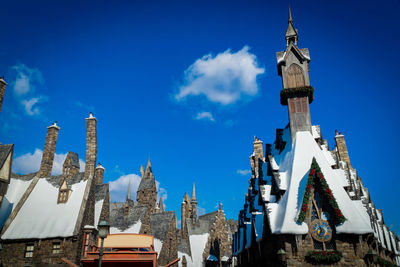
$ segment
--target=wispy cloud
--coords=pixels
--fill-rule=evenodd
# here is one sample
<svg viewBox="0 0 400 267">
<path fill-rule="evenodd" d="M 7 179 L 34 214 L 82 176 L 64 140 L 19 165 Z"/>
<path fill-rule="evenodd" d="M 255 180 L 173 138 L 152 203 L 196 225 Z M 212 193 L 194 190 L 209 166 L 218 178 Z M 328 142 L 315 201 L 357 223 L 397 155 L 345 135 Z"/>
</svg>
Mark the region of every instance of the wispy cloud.
<svg viewBox="0 0 400 267">
<path fill-rule="evenodd" d="M 13 161 L 13 167 L 12 165 L 13 172 L 20 174 L 25 174 L 39 171 L 41 161 L 43 153 L 43 151 L 37 148 L 33 153 L 27 153 L 15 158 Z M 62 172 L 62 167 L 66 157 L 68 153 L 61 153 L 59 154 L 55 153 L 53 164 L 52 173 L 54 175 L 60 175 Z M 82 159 L 79 159 L 80 167 L 80 171 L 84 171 L 85 163 Z"/>
<path fill-rule="evenodd" d="M 249 52 L 249 47 L 245 46 L 239 52 L 232 52 L 229 50 L 218 54 L 214 57 L 210 54 L 206 55 L 201 58 L 196 60 L 184 73 L 184 83 L 180 86 L 178 91 L 175 96 L 176 100 L 180 101 L 192 96 L 205 96 L 208 101 L 219 104 L 224 106 L 236 103 L 244 97 L 251 97 L 256 95 L 259 91 L 259 87 L 256 79 L 258 75 L 264 73 L 265 69 L 258 66 L 257 57 L 253 54 Z"/>
<path fill-rule="evenodd" d="M 198 120 L 208 120 L 214 122 L 215 120 L 212 114 L 209 112 L 203 111 L 205 112 L 200 112 L 196 114 L 195 119 Z"/>
<path fill-rule="evenodd" d="M 236 172 L 239 174 L 244 176 L 250 174 L 251 172 L 251 170 L 245 169 L 238 169 Z"/>
<path fill-rule="evenodd" d="M 36 68 L 30 68 L 28 67 L 24 64 L 18 64 L 20 65 L 13 66 L 12 69 L 14 69 L 17 73 L 15 82 L 13 84 L 14 93 L 17 95 L 22 95 L 26 94 L 30 92 L 34 92 L 37 83 L 38 84 L 43 84 L 44 80 L 42 75 L 40 71 Z"/>
<path fill-rule="evenodd" d="M 47 101 L 48 98 L 45 96 L 35 95 L 36 85 L 41 85 L 45 82 L 42 73 L 36 68 L 30 68 L 23 64 L 19 64 L 11 68 L 16 71 L 16 77 L 13 83 L 13 90 L 15 95 L 17 99 L 24 108 L 27 115 L 32 116 L 40 114 L 40 109 L 38 106 L 39 103 Z"/>
</svg>

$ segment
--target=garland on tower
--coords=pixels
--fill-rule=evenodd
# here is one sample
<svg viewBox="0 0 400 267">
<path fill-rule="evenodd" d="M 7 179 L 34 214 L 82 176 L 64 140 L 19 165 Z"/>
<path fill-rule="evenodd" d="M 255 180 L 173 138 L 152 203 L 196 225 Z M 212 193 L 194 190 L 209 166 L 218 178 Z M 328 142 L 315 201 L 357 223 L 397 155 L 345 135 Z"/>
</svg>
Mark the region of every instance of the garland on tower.
<svg viewBox="0 0 400 267">
<path fill-rule="evenodd" d="M 299 87 L 282 89 L 280 93 L 281 103 L 283 105 L 287 105 L 287 99 L 291 97 L 301 97 L 308 96 L 309 100 L 309 103 L 312 103 L 313 99 L 313 95 L 314 89 L 312 86 L 301 86 L 303 87 Z"/>
<path fill-rule="evenodd" d="M 316 264 L 331 264 L 339 262 L 342 258 L 343 256 L 341 252 L 336 250 L 330 251 L 323 251 L 311 250 L 313 251 L 308 251 L 306 255 L 306 260 L 311 263 Z"/>
<path fill-rule="evenodd" d="M 297 222 L 300 223 L 304 222 L 306 214 L 308 207 L 309 200 L 311 196 L 311 187 L 314 187 L 316 181 L 318 180 L 325 197 L 328 201 L 329 205 L 331 206 L 334 211 L 333 217 L 336 219 L 337 224 L 343 223 L 346 219 L 342 213 L 331 190 L 328 185 L 322 172 L 315 158 L 313 158 L 310 171 L 308 177 L 305 194 L 304 195 L 302 204 L 300 212 L 298 217 Z"/>
</svg>

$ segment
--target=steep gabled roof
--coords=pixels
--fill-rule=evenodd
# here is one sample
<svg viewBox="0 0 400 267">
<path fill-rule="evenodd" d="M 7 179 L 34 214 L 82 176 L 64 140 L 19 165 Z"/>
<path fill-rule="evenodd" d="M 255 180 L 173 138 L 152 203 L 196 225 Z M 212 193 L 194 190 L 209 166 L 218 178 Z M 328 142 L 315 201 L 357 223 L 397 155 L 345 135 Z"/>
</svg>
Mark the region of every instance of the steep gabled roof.
<svg viewBox="0 0 400 267">
<path fill-rule="evenodd" d="M 6 228 L 2 234 L 1 239 L 30 239 L 34 238 L 40 239 L 56 237 L 68 237 L 77 234 L 75 230 L 87 183 L 87 181 L 83 181 L 83 174 L 79 173 L 74 176 L 74 178 L 68 181 L 72 191 L 66 203 L 57 203 L 61 176 L 44 178 L 40 178 L 35 177 L 30 184 L 32 187 L 30 192 L 25 192 L 26 199 L 22 206 L 17 210 L 14 219 L 10 219 L 10 222 L 6 224 Z"/>
<path fill-rule="evenodd" d="M 12 150 L 13 148 L 13 144 L 8 144 L 4 145 L 0 145 L 0 169 L 2 168 L 8 156 Z"/>
<path fill-rule="evenodd" d="M 347 220 L 343 224 L 336 226 L 337 233 L 346 233 L 359 234 L 372 233 L 372 230 L 366 208 L 362 205 L 361 200 L 351 200 L 339 180 L 338 173 L 333 170 L 329 162 L 323 152 L 309 132 L 296 132 L 295 141 L 290 149 L 288 149 L 278 162 L 279 168 L 279 173 L 285 174 L 282 182 L 286 191 L 280 200 L 276 203 L 267 203 L 266 208 L 270 211 L 269 216 L 270 225 L 272 233 L 279 234 L 306 234 L 308 231 L 308 226 L 304 222 L 300 224 L 296 222 L 299 212 L 305 185 L 311 164 L 312 158 L 315 157 L 336 200 L 340 209 Z"/>
<path fill-rule="evenodd" d="M 111 210 L 110 215 L 110 223 L 111 227 L 110 229 L 110 233 L 139 233 L 141 225 L 141 222 L 143 222 L 145 216 L 148 211 L 148 207 L 143 205 L 144 206 L 134 206 L 130 207 L 130 211 L 128 215 L 124 216 L 124 211 L 123 207 L 121 208 L 115 208 Z"/>
</svg>

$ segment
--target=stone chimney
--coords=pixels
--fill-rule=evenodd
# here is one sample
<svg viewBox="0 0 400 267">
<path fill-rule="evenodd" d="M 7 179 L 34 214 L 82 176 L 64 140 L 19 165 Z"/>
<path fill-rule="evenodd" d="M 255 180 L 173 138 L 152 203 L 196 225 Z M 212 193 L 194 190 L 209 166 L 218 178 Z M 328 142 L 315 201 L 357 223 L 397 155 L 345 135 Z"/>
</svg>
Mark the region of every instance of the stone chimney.
<svg viewBox="0 0 400 267">
<path fill-rule="evenodd" d="M 254 143 L 253 141 L 254 149 L 254 154 L 256 158 L 256 159 L 261 158 L 262 160 L 263 156 L 263 142 L 259 139 L 256 137 L 254 137 Z"/>
<path fill-rule="evenodd" d="M 90 118 L 86 118 L 86 158 L 85 167 L 84 180 L 86 180 L 90 178 L 94 178 L 95 171 L 97 158 L 97 120 L 93 115 L 91 111 L 89 117 Z"/>
<path fill-rule="evenodd" d="M 336 132 L 335 139 L 337 151 L 338 152 L 339 160 L 342 161 L 347 162 L 349 165 L 351 169 L 352 167 L 349 158 L 348 152 L 346 144 L 344 135 L 343 135 L 337 131 Z"/>
<path fill-rule="evenodd" d="M 5 91 L 6 86 L 7 84 L 4 79 L 4 77 L 0 77 L 0 112 L 1 110 L 1 109 L 4 97 Z"/>
<path fill-rule="evenodd" d="M 40 178 L 48 177 L 51 175 L 53 164 L 55 151 L 59 128 L 56 122 L 54 122 L 51 126 L 47 127 L 47 133 L 41 162 L 40 169 L 37 176 Z"/>
<path fill-rule="evenodd" d="M 99 162 L 98 164 L 95 171 L 95 176 L 96 184 L 98 185 L 102 185 L 103 183 L 103 181 L 105 169 Z"/>
</svg>

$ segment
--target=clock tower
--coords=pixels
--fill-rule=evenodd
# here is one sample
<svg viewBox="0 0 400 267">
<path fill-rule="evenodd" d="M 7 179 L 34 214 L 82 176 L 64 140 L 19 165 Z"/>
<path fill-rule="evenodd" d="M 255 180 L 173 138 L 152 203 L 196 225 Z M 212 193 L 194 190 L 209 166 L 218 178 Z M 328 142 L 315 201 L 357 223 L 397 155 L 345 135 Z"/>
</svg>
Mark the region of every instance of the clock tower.
<svg viewBox="0 0 400 267">
<path fill-rule="evenodd" d="M 282 78 L 283 88 L 280 95 L 281 97 L 281 104 L 289 106 L 288 107 L 289 118 L 292 143 L 294 140 L 296 132 L 303 131 L 311 131 L 311 122 L 309 106 L 313 99 L 313 88 L 310 84 L 309 77 L 309 66 L 310 58 L 308 48 L 303 48 L 301 49 L 297 47 L 298 37 L 298 32 L 294 27 L 290 9 L 289 7 L 289 14 L 288 27 L 285 34 L 286 44 L 286 50 L 281 52 L 277 52 L 277 61 L 278 73 Z"/>
</svg>

